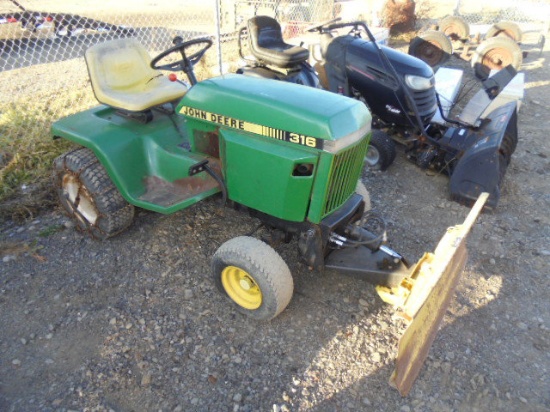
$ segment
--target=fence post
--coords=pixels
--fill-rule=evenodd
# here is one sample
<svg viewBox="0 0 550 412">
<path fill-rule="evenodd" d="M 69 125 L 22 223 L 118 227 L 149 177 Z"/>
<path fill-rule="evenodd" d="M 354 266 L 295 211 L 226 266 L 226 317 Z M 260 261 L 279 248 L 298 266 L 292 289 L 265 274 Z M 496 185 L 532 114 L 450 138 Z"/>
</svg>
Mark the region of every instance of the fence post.
<svg viewBox="0 0 550 412">
<path fill-rule="evenodd" d="M 216 31 L 217 43 L 217 51 L 219 70 L 219 74 L 222 75 L 223 73 L 222 59 L 221 42 L 221 20 L 220 11 L 221 9 L 220 4 L 221 0 L 214 0 L 215 4 Z"/>
<path fill-rule="evenodd" d="M 455 16 L 459 16 L 459 11 L 461 0 L 456 0 L 455 7 L 453 11 L 453 15 Z"/>
</svg>

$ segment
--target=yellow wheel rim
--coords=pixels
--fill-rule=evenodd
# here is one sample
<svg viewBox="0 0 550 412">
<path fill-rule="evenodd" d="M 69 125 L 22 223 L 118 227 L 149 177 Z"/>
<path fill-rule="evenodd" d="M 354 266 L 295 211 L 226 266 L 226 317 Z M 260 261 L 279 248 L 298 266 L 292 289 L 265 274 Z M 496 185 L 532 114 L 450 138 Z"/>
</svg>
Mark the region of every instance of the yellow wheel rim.
<svg viewBox="0 0 550 412">
<path fill-rule="evenodd" d="M 221 273 L 221 278 L 222 284 L 229 297 L 237 304 L 246 309 L 253 310 L 259 308 L 262 303 L 262 293 L 254 278 L 245 271 L 235 266 L 226 266 Z"/>
</svg>

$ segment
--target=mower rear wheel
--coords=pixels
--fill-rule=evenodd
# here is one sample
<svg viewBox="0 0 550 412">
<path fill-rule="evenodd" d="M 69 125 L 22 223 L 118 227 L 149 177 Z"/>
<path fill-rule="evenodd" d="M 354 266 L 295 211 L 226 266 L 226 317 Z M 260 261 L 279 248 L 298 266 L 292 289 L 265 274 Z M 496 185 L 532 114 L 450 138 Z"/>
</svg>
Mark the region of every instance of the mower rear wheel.
<svg viewBox="0 0 550 412">
<path fill-rule="evenodd" d="M 134 216 L 134 206 L 129 204 L 121 195 L 110 179 L 105 169 L 90 149 L 82 148 L 61 155 L 55 159 L 54 164 L 53 181 L 60 203 L 69 215 L 75 222 L 78 229 L 88 233 L 94 238 L 102 240 L 120 233 L 130 225 Z"/>
<path fill-rule="evenodd" d="M 255 238 L 242 236 L 230 240 L 221 245 L 214 255 L 211 266 L 213 279 L 217 287 L 237 308 L 241 312 L 252 318 L 259 320 L 268 320 L 272 319 L 282 312 L 290 302 L 293 292 L 293 280 L 289 268 L 279 254 L 267 244 Z"/>
<path fill-rule="evenodd" d="M 393 162 L 395 160 L 396 154 L 395 142 L 382 130 L 374 129 L 370 141 L 365 158 L 365 164 L 371 169 L 385 171 Z"/>
<path fill-rule="evenodd" d="M 510 38 L 505 36 L 499 36 L 485 39 L 475 50 L 471 63 L 477 77 L 483 79 L 487 78 L 492 70 L 500 70 L 511 64 L 517 71 L 521 66 L 523 57 L 522 52 L 518 44 Z"/>
<path fill-rule="evenodd" d="M 408 54 L 420 59 L 432 67 L 438 66 L 448 61 L 453 52 L 453 47 L 451 41 L 447 35 L 440 31 L 435 31 L 431 30 L 423 33 L 413 39 L 409 45 Z"/>
</svg>

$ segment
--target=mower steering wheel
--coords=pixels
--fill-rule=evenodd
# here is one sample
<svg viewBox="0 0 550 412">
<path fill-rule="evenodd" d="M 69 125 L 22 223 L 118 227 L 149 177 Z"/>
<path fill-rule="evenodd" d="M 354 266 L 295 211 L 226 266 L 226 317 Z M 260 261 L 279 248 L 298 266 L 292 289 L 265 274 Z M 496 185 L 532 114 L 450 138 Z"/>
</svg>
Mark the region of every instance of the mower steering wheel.
<svg viewBox="0 0 550 412">
<path fill-rule="evenodd" d="M 318 31 L 321 32 L 323 27 L 339 21 L 341 20 L 341 17 L 337 17 L 337 18 L 332 19 L 321 23 L 316 25 L 310 26 L 305 29 L 308 32 L 314 32 Z"/>
<path fill-rule="evenodd" d="M 154 58 L 152 60 L 150 64 L 152 68 L 157 70 L 180 71 L 187 72 L 188 69 L 193 67 L 203 56 L 213 43 L 211 39 L 205 38 L 201 38 L 199 39 L 195 39 L 184 42 L 178 42 L 172 47 L 162 52 Z M 181 54 L 182 58 L 176 62 L 164 64 L 157 64 L 163 59 L 169 55 L 177 52 Z M 195 53 L 187 57 L 185 51 L 188 47 L 203 43 L 206 45 Z M 182 40 L 177 38 L 176 37 L 175 41 Z"/>
</svg>

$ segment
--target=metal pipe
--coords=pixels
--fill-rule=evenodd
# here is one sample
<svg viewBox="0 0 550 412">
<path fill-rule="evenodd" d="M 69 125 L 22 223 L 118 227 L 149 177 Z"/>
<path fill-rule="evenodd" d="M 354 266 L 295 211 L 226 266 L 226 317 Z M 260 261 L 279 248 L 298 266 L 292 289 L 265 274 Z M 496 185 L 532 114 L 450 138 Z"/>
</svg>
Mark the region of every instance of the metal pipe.
<svg viewBox="0 0 550 412">
<path fill-rule="evenodd" d="M 220 1 L 222 0 L 214 0 L 215 4 L 216 26 L 217 46 L 217 50 L 219 70 L 219 75 L 223 75 L 222 57 L 221 44 L 221 30 Z"/>
</svg>

